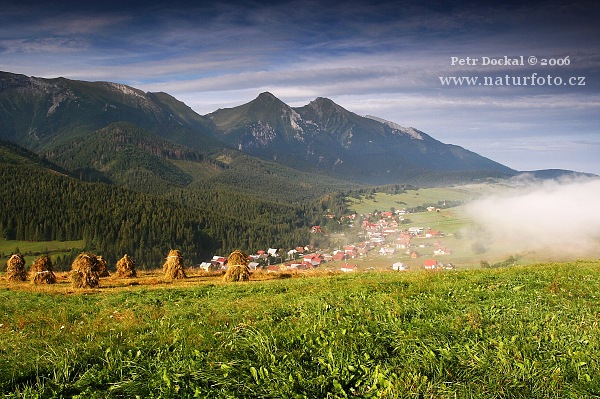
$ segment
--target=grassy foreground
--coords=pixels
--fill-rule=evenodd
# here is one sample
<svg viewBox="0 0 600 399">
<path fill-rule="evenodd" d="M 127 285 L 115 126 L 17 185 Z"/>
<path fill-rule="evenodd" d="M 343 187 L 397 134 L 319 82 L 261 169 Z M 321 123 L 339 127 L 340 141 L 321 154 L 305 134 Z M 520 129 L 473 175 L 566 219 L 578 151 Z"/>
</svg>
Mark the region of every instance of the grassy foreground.
<svg viewBox="0 0 600 399">
<path fill-rule="evenodd" d="M 600 261 L 579 262 L 498 269 L 448 272 L 367 273 L 225 284 L 219 282 L 158 288 L 138 286 L 66 293 L 3 286 L 0 290 L 0 390 L 5 397 L 278 398 L 600 398 Z"/>
</svg>

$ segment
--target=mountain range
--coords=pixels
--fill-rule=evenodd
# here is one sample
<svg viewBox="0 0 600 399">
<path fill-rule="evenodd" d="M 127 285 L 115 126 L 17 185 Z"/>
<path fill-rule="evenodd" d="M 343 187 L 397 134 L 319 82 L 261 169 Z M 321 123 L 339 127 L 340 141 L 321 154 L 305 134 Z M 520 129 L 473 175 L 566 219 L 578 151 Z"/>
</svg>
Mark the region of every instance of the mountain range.
<svg viewBox="0 0 600 399">
<path fill-rule="evenodd" d="M 404 128 L 376 117 L 362 117 L 343 108 L 329 99 L 319 97 L 304 107 L 294 108 L 290 107 L 266 91 L 249 103 L 234 108 L 218 110 L 206 116 L 216 124 L 216 137 L 245 152 L 255 156 L 273 160 L 294 168 L 312 171 L 326 171 L 336 176 L 364 183 L 397 183 L 409 181 L 416 176 L 444 172 L 449 176 L 461 172 L 478 172 L 492 176 L 510 175 L 516 173 L 512 169 L 457 146 L 441 143 L 423 132 L 412 128 Z"/>
<path fill-rule="evenodd" d="M 349 111 L 327 98 L 317 98 L 305 106 L 292 108 L 267 91 L 246 104 L 199 115 L 186 105 L 166 93 L 147 93 L 126 85 L 108 82 L 85 82 L 62 78 L 44 79 L 0 71 L 0 139 L 12 142 L 31 150 L 86 179 L 117 183 L 138 182 L 144 176 L 180 186 L 189 185 L 198 178 L 213 180 L 224 171 L 233 168 L 236 174 L 250 163 L 269 168 L 290 169 L 284 173 L 310 180 L 309 175 L 317 175 L 336 182 L 367 184 L 438 184 L 446 182 L 466 181 L 476 178 L 513 176 L 517 171 L 458 146 L 443 143 L 414 128 L 405 128 L 376 117 L 363 117 Z"/>
</svg>

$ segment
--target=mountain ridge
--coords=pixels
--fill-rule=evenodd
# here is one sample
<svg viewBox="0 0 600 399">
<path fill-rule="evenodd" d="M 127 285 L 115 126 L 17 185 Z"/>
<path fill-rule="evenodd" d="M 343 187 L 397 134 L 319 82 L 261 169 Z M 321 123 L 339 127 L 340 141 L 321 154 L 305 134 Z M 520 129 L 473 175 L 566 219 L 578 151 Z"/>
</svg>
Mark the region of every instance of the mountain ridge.
<svg viewBox="0 0 600 399">
<path fill-rule="evenodd" d="M 414 128 L 405 128 L 380 118 L 361 116 L 345 109 L 331 100 L 320 96 L 303 107 L 289 107 L 270 93 L 266 92 L 246 104 L 226 109 L 220 109 L 207 115 L 218 128 L 212 132 L 214 137 L 254 156 L 279 161 L 289 166 L 298 165 L 310 170 L 325 170 L 335 175 L 364 183 L 388 184 L 402 182 L 418 173 L 424 174 L 446 172 L 451 176 L 471 171 L 478 175 L 487 171 L 490 176 L 513 176 L 517 171 L 456 145 L 445 144 Z M 267 101 L 277 107 L 260 107 L 260 113 L 251 113 L 252 108 Z"/>
<path fill-rule="evenodd" d="M 124 84 L 109 82 L 88 82 L 60 78 L 47 79 L 0 71 L 0 139 L 14 142 L 40 154 L 48 154 L 50 161 L 58 149 L 87 137 L 116 122 L 130 123 L 156 135 L 194 150 L 213 160 L 231 156 L 236 150 L 269 162 L 275 162 L 303 173 L 314 173 L 338 180 L 362 184 L 443 184 L 457 180 L 467 181 L 484 177 L 507 177 L 515 175 L 518 171 L 456 145 L 443 143 L 415 128 L 408 128 L 375 116 L 359 116 L 327 98 L 319 96 L 302 107 L 290 107 L 268 91 L 260 93 L 253 101 L 230 108 L 220 109 L 205 115 L 198 114 L 185 104 L 167 93 L 146 92 Z"/>
</svg>

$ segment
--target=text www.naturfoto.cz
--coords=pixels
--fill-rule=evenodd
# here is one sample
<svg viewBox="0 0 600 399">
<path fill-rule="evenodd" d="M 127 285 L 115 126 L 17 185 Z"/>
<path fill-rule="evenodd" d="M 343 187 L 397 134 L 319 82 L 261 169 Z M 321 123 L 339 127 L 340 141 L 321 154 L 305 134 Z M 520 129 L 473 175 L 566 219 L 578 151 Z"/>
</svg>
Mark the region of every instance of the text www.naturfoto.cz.
<svg viewBox="0 0 600 399">
<path fill-rule="evenodd" d="M 439 77 L 442 86 L 585 86 L 585 77 L 571 77 L 563 79 L 561 76 L 541 75 L 534 73 L 528 76 L 512 76 L 508 75 L 500 76 L 486 76 L 482 77 L 474 76 L 449 76 Z"/>
</svg>

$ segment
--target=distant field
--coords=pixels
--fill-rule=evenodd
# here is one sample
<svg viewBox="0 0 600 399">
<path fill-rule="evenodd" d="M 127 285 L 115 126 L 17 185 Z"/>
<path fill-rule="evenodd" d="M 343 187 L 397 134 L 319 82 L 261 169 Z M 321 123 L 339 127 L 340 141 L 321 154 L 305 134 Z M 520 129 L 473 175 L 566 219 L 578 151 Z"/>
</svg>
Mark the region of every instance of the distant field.
<svg viewBox="0 0 600 399">
<path fill-rule="evenodd" d="M 404 193 L 396 194 L 376 193 L 372 199 L 361 198 L 360 200 L 350 198 L 349 208 L 359 214 L 368 214 L 375 210 L 384 211 L 388 211 L 392 208 L 399 209 L 421 206 L 427 204 L 436 204 L 440 201 L 469 201 L 481 195 L 482 189 L 492 187 L 489 185 L 466 185 L 465 186 L 434 188 L 424 188 L 416 190 L 410 190 Z"/>
<path fill-rule="evenodd" d="M 0 259 L 0 270 L 4 268 L 7 257 L 14 253 L 17 248 L 19 249 L 20 253 L 24 254 L 28 266 L 34 259 L 39 256 L 34 254 L 43 254 L 51 252 L 51 257 L 54 258 L 59 255 L 64 255 L 74 248 L 82 249 L 85 246 L 83 240 L 73 241 L 46 241 L 40 242 L 20 241 L 0 239 L 0 255 L 4 253 L 4 257 Z"/>
<path fill-rule="evenodd" d="M 64 280 L 56 287 L 37 287 L 27 283 L 16 284 L 0 279 L 0 392 L 7 398 L 37 397 L 272 398 L 591 398 L 600 396 L 600 330 L 599 323 L 600 261 L 583 261 L 485 270 L 468 270 L 452 272 L 354 273 L 278 279 L 243 283 L 223 283 L 219 277 L 197 277 L 179 282 L 165 282 L 158 276 L 129 280 L 102 279 L 99 290 L 72 290 Z"/>
</svg>

